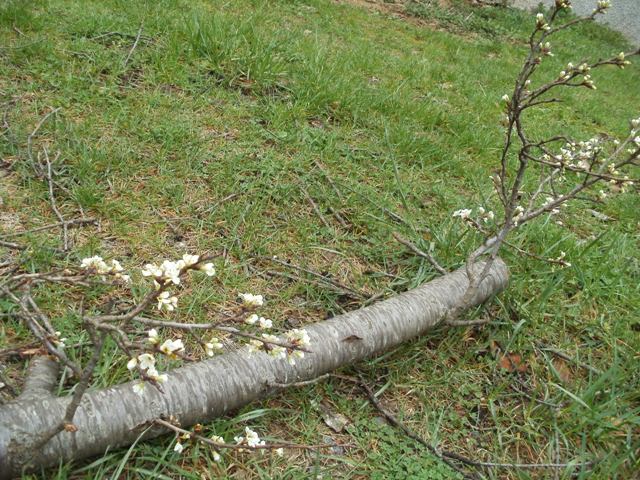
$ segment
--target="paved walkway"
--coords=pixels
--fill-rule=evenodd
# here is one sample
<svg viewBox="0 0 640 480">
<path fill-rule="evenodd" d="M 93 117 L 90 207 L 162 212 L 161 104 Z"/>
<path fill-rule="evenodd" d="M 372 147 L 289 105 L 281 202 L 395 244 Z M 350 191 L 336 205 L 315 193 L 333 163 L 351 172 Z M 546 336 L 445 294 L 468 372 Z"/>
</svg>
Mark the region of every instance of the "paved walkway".
<svg viewBox="0 0 640 480">
<path fill-rule="evenodd" d="M 612 5 L 605 15 L 600 15 L 597 17 L 600 22 L 606 23 L 614 29 L 618 30 L 624 34 L 635 46 L 640 46 L 640 0 L 611 0 Z M 576 14 L 583 15 L 591 13 L 596 5 L 597 0 L 572 0 L 573 9 Z M 542 2 L 546 5 L 551 5 L 555 3 L 554 0 L 514 0 L 514 6 L 522 8 L 534 8 Z"/>
</svg>

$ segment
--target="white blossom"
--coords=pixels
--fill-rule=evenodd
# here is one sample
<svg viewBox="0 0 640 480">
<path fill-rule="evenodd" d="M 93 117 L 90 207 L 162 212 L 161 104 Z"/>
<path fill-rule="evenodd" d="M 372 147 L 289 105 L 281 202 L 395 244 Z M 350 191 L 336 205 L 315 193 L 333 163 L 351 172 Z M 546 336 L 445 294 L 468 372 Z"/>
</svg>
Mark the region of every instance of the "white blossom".
<svg viewBox="0 0 640 480">
<path fill-rule="evenodd" d="M 140 382 L 135 383 L 132 388 L 135 394 L 136 393 L 138 395 L 142 395 L 146 386 L 145 382 L 144 381 L 140 381 Z"/>
<path fill-rule="evenodd" d="M 216 272 L 213 263 L 207 263 L 199 267 L 199 270 L 203 272 L 208 276 L 214 276 Z"/>
<path fill-rule="evenodd" d="M 91 257 L 85 258 L 81 261 L 81 268 L 87 270 L 92 269 L 96 271 L 97 273 L 102 274 L 108 273 L 112 270 L 104 261 L 102 257 L 98 256 Z"/>
<path fill-rule="evenodd" d="M 544 14 L 540 13 L 538 13 L 536 17 L 536 27 L 541 30 L 549 30 L 550 28 L 545 19 Z"/>
<path fill-rule="evenodd" d="M 310 338 L 306 330 L 302 329 L 295 329 L 284 333 L 287 340 L 293 347 L 304 348 L 309 347 L 310 343 Z M 294 349 L 288 352 L 287 360 L 291 365 L 295 365 L 296 358 L 304 358 L 304 351 L 296 349 Z"/>
<path fill-rule="evenodd" d="M 254 431 L 248 427 L 245 427 L 245 436 L 238 436 L 234 437 L 234 441 L 239 445 L 246 445 L 249 447 L 255 447 L 265 445 L 265 442 L 259 438 L 259 435 Z"/>
<path fill-rule="evenodd" d="M 184 448 L 184 446 L 178 441 L 177 441 L 175 446 L 174 447 L 174 451 L 180 454 L 183 452 Z"/>
<path fill-rule="evenodd" d="M 200 257 L 197 255 L 184 254 L 182 258 L 182 263 L 183 261 L 184 266 L 189 267 L 197 263 L 198 263 Z"/>
<path fill-rule="evenodd" d="M 258 323 L 259 321 L 259 327 L 262 329 L 268 329 L 272 328 L 273 325 L 272 320 L 268 319 L 263 318 L 265 317 L 260 317 Z"/>
<path fill-rule="evenodd" d="M 141 271 L 142 275 L 146 277 L 149 276 L 155 277 L 157 278 L 162 277 L 163 273 L 161 268 L 154 264 L 146 264 Z"/>
<path fill-rule="evenodd" d="M 258 321 L 260 317 L 256 314 L 252 314 L 244 320 L 245 323 L 249 325 L 253 325 L 258 322 Z"/>
<path fill-rule="evenodd" d="M 150 366 L 146 372 L 145 372 L 147 376 L 158 383 L 165 383 L 168 379 L 168 375 L 166 374 L 160 374 L 154 366 Z"/>
<path fill-rule="evenodd" d="M 211 357 L 213 356 L 216 350 L 220 350 L 223 348 L 223 344 L 216 337 L 212 337 L 210 341 L 210 342 L 205 343 L 205 346 L 206 354 Z"/>
<path fill-rule="evenodd" d="M 175 353 L 184 350 L 184 345 L 181 339 L 173 340 L 167 339 L 159 348 L 160 351 L 169 356 L 175 356 Z"/>
<path fill-rule="evenodd" d="M 173 311 L 177 306 L 177 297 L 173 296 L 168 292 L 164 291 L 159 294 L 157 298 L 158 302 L 157 306 L 158 310 L 162 310 L 164 308 L 169 311 Z"/>
<path fill-rule="evenodd" d="M 454 217 L 460 217 L 461 219 L 465 219 L 469 218 L 472 213 L 472 209 L 461 209 L 456 211 L 451 215 Z"/>
<path fill-rule="evenodd" d="M 278 456 L 283 457 L 284 455 L 284 449 L 282 448 L 279 448 L 275 449 L 275 452 Z"/>
<path fill-rule="evenodd" d="M 258 307 L 263 306 L 264 300 L 262 295 L 256 295 L 249 293 L 242 293 L 238 295 L 246 307 Z"/>
<path fill-rule="evenodd" d="M 148 342 L 155 345 L 159 343 L 159 338 L 157 330 L 154 328 L 148 331 L 148 335 L 147 342 Z"/>
<path fill-rule="evenodd" d="M 139 355 L 137 359 L 139 363 L 141 369 L 146 370 L 154 367 L 155 363 L 155 359 L 153 355 L 148 353 L 144 353 L 144 354 Z"/>
<path fill-rule="evenodd" d="M 137 358 L 134 357 L 130 359 L 127 364 L 127 369 L 130 370 L 130 371 L 135 369 L 138 363 Z"/>
<path fill-rule="evenodd" d="M 180 284 L 180 278 L 181 266 L 176 262 L 166 260 L 162 262 L 161 268 L 163 273 L 162 278 L 168 281 L 170 281 L 176 285 Z"/>
</svg>

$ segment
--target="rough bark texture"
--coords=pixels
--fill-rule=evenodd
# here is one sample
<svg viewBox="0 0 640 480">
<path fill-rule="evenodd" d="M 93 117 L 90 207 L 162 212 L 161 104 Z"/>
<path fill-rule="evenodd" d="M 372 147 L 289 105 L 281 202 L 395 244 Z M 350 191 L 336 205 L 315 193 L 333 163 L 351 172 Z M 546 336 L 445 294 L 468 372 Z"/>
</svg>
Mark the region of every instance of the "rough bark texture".
<svg viewBox="0 0 640 480">
<path fill-rule="evenodd" d="M 0 408 L 0 478 L 10 478 L 25 470 L 50 466 L 64 460 L 79 459 L 104 453 L 107 448 L 112 449 L 132 443 L 154 419 L 173 415 L 185 427 L 220 416 L 272 392 L 272 385 L 307 380 L 382 352 L 420 335 L 440 322 L 461 300 L 468 284 L 465 270 L 461 269 L 410 291 L 365 308 L 305 327 L 312 340 L 311 352 L 291 367 L 286 360 L 276 359 L 263 353 L 249 354 L 242 349 L 171 371 L 163 394 L 149 384 L 141 397 L 132 391 L 132 382 L 86 394 L 74 418 L 78 432 L 61 432 L 37 453 L 30 451 L 29 466 L 24 466 L 23 444 L 39 432 L 47 431 L 63 418 L 69 398 L 44 397 L 36 400 L 14 402 Z M 477 305 L 503 290 L 508 283 L 508 268 L 499 258 L 479 288 L 472 304 Z M 167 432 L 159 427 L 146 433 L 146 439 Z"/>
</svg>

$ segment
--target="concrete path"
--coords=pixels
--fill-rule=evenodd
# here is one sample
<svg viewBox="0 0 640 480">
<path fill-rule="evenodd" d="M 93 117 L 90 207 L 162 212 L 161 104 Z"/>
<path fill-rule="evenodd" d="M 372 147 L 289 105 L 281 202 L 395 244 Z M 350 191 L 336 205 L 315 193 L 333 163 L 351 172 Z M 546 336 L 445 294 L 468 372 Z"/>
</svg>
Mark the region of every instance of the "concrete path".
<svg viewBox="0 0 640 480">
<path fill-rule="evenodd" d="M 640 0 L 611 0 L 612 5 L 605 15 L 600 15 L 597 17 L 599 22 L 606 23 L 612 28 L 620 31 L 629 39 L 632 44 L 640 47 Z M 576 14 L 583 15 L 591 13 L 596 5 L 597 0 L 572 0 L 573 9 Z M 514 6 L 521 8 L 535 8 L 541 3 L 548 5 L 553 5 L 555 0 L 513 0 Z"/>
</svg>

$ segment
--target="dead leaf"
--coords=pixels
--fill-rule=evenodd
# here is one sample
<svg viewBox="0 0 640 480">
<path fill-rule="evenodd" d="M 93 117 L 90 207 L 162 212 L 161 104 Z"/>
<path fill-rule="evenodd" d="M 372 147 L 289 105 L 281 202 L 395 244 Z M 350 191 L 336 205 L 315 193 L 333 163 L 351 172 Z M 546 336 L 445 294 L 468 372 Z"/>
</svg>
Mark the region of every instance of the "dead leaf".
<svg viewBox="0 0 640 480">
<path fill-rule="evenodd" d="M 19 352 L 20 356 L 24 358 L 25 357 L 44 354 L 45 350 L 42 348 L 26 348 L 28 349 L 20 350 Z"/>
<path fill-rule="evenodd" d="M 321 405 L 322 417 L 325 424 L 335 432 L 340 433 L 350 421 L 348 418 L 325 405 Z"/>
<path fill-rule="evenodd" d="M 569 367 L 565 361 L 558 358 L 552 359 L 552 363 L 560 378 L 564 382 L 570 382 L 572 379 L 572 373 Z"/>
<path fill-rule="evenodd" d="M 522 357 L 518 354 L 508 354 L 501 356 L 498 363 L 501 368 L 510 372 L 515 372 L 513 371 L 521 372 L 525 372 L 527 369 L 527 365 L 523 362 Z"/>
</svg>

